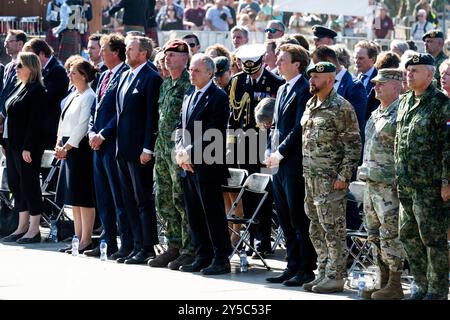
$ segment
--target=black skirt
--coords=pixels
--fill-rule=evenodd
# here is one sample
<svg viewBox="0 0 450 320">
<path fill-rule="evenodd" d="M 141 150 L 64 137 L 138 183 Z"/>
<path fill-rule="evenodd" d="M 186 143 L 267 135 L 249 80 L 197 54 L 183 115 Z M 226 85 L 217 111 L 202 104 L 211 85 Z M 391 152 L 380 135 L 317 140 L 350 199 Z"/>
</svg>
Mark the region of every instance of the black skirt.
<svg viewBox="0 0 450 320">
<path fill-rule="evenodd" d="M 88 207 L 90 208 L 95 207 L 95 200 L 93 176 L 93 172 L 92 151 L 89 145 L 87 137 L 86 137 L 81 140 L 78 148 L 73 148 L 67 152 L 67 156 L 65 160 L 61 161 L 57 187 L 56 199 L 57 203 L 62 203 L 73 206 Z M 68 137 L 62 137 L 63 145 L 68 139 Z"/>
</svg>

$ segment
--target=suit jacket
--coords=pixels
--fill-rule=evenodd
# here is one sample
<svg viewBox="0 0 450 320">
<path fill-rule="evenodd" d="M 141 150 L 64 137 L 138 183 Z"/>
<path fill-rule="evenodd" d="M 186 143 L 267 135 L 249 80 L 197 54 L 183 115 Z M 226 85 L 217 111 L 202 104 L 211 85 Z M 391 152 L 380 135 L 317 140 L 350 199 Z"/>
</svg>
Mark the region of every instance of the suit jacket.
<svg viewBox="0 0 450 320">
<path fill-rule="evenodd" d="M 94 111 L 89 124 L 89 133 L 93 133 L 95 134 L 100 133 L 105 139 L 101 146 L 101 150 L 105 152 L 116 152 L 116 131 L 117 121 L 116 98 L 116 94 L 119 81 L 123 72 L 130 68 L 124 63 L 109 81 L 103 96 L 100 95 L 102 83 L 109 71 L 102 73 L 99 78 L 99 84 L 96 93 L 96 97 L 94 105 Z"/>
<path fill-rule="evenodd" d="M 134 161 L 138 160 L 144 148 L 153 152 L 157 134 L 159 117 L 158 110 L 159 91 L 163 80 L 158 74 L 149 67 L 147 62 L 140 71 L 134 78 L 129 87 L 124 97 L 123 105 L 120 107 L 119 97 L 120 91 L 132 69 L 123 72 L 116 93 L 117 119 L 117 151 L 125 160 Z"/>
<path fill-rule="evenodd" d="M 366 91 L 368 97 L 370 93 L 374 86 L 374 85 L 371 81 L 376 75 L 377 77 L 378 72 L 377 69 L 374 69 L 372 73 L 369 78 L 369 80 L 367 86 L 365 87 Z"/>
<path fill-rule="evenodd" d="M 292 167 L 292 170 L 301 170 L 301 146 L 300 148 L 302 130 L 300 123 L 307 102 L 311 96 L 309 89 L 309 83 L 303 75 L 296 82 L 285 99 L 283 104 L 279 105 L 282 92 L 287 84 L 283 85 L 279 88 L 275 105 L 273 123 L 269 141 L 268 142 L 268 148 L 272 154 L 278 150 L 283 157 L 279 165 L 288 165 Z"/>
<path fill-rule="evenodd" d="M 48 96 L 43 86 L 38 82 L 29 83 L 16 94 L 9 105 L 7 112 L 7 124 L 9 147 L 19 150 L 25 150 L 37 152 L 43 149 L 42 134 L 44 130 L 43 124 L 46 116 L 45 110 L 48 104 Z M 7 99 L 11 96 L 11 92 L 6 98 Z"/>
<path fill-rule="evenodd" d="M 0 111 L 3 115 L 3 117 L 6 117 L 5 107 L 4 105 L 9 95 L 13 90 L 15 87 L 17 81 L 16 72 L 12 62 L 9 62 L 5 67 L 4 71 L 3 80 L 3 89 L 0 95 Z"/>
<path fill-rule="evenodd" d="M 1 95 L 3 88 L 3 83 L 4 69 L 4 65 L 0 63 L 0 95 Z"/>
<path fill-rule="evenodd" d="M 146 26 L 146 20 L 148 0 L 122 0 L 118 3 L 109 10 L 109 15 L 113 15 L 116 12 L 123 8 L 124 8 L 123 23 L 125 25 L 131 25 Z"/>
<path fill-rule="evenodd" d="M 177 148 L 187 148 L 189 144 L 192 146 L 189 151 L 191 161 L 194 165 L 194 170 L 200 181 L 219 181 L 224 184 L 226 178 L 229 176 L 227 168 L 225 164 L 225 152 L 226 132 L 229 115 L 229 108 L 228 97 L 225 92 L 213 83 L 211 84 L 202 95 L 190 117 L 187 120 L 187 111 L 196 88 L 189 89 L 184 96 L 182 109 L 181 121 L 177 128 L 185 130 L 184 135 L 179 129 L 177 133 Z M 214 141 L 215 146 L 222 149 L 212 155 L 218 160 L 211 164 L 207 164 L 202 156 L 204 151 L 211 143 L 210 141 L 203 141 L 203 134 L 210 129 L 214 129 L 219 131 L 222 136 L 222 141 Z M 201 132 L 197 129 L 195 133 L 201 133 L 201 136 L 194 136 L 194 122 L 198 121 L 202 123 Z M 189 134 L 191 138 L 191 142 L 185 139 L 185 134 Z M 186 174 L 183 170 L 182 176 Z M 212 153 L 206 152 L 207 155 Z"/>
<path fill-rule="evenodd" d="M 61 112 L 61 102 L 66 95 L 67 97 L 67 92 L 69 84 L 69 80 L 66 71 L 59 61 L 54 57 L 52 56 L 45 67 L 42 72 L 44 82 L 48 95 L 48 105 L 46 109 L 47 113 L 46 120 L 44 124 L 45 132 L 45 144 L 49 147 L 53 148 L 55 144 L 59 119 Z"/>
<path fill-rule="evenodd" d="M 367 98 L 367 94 L 363 84 L 357 79 L 352 77 L 352 75 L 347 71 L 342 78 L 338 88 L 337 93 L 351 103 L 355 110 L 357 116 L 358 122 L 360 128 L 360 132 L 363 136 L 366 119 Z"/>
</svg>

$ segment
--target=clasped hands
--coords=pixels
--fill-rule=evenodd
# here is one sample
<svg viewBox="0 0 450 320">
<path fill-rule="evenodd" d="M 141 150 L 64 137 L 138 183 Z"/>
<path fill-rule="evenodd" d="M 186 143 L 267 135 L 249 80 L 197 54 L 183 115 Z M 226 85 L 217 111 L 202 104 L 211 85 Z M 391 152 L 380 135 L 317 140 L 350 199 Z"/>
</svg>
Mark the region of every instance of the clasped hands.
<svg viewBox="0 0 450 320">
<path fill-rule="evenodd" d="M 187 149 L 181 148 L 183 149 L 177 149 L 175 152 L 175 159 L 177 163 L 183 170 L 188 171 L 192 173 L 194 173 L 193 166 L 190 162 L 189 156 L 186 150 Z"/>
</svg>

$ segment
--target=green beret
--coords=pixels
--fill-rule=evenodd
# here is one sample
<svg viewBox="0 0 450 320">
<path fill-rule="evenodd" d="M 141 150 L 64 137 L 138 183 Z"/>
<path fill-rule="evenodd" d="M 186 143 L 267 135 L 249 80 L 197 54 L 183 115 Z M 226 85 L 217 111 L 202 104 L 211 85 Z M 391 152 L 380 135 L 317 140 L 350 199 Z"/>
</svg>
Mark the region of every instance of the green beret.
<svg viewBox="0 0 450 320">
<path fill-rule="evenodd" d="M 406 68 L 410 65 L 429 65 L 434 66 L 435 61 L 433 57 L 429 54 L 425 54 L 419 53 L 421 54 L 416 54 L 412 56 L 409 60 L 407 60 L 405 64 L 405 68 Z"/>
<path fill-rule="evenodd" d="M 336 66 L 333 64 L 329 62 L 321 62 L 309 67 L 306 72 L 309 77 L 311 73 L 329 73 L 336 72 Z"/>
<path fill-rule="evenodd" d="M 444 35 L 442 31 L 438 30 L 433 30 L 429 31 L 423 35 L 422 40 L 425 41 L 425 39 L 430 38 L 440 38 L 444 39 Z"/>
</svg>

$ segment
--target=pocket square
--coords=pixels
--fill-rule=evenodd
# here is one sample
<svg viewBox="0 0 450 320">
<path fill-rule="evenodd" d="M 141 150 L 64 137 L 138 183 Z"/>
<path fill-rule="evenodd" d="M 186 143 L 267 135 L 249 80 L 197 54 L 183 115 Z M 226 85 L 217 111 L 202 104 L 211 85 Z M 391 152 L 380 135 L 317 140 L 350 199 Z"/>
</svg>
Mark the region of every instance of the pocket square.
<svg viewBox="0 0 450 320">
<path fill-rule="evenodd" d="M 138 93 L 140 92 L 136 89 L 138 88 L 134 88 L 133 92 L 131 93 L 134 94 Z"/>
</svg>

